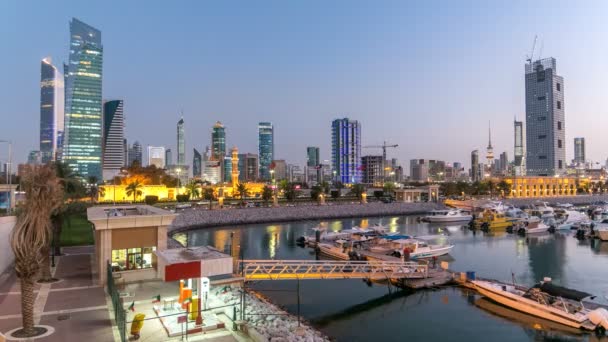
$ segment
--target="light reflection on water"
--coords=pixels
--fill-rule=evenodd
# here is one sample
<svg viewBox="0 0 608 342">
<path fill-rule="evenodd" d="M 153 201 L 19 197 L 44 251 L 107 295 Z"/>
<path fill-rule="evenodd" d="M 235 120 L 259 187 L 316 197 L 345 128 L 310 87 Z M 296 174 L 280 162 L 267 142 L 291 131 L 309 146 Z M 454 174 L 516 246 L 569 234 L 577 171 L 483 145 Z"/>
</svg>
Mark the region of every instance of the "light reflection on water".
<svg viewBox="0 0 608 342">
<path fill-rule="evenodd" d="M 388 226 L 390 231 L 413 235 L 431 235 L 441 233 L 455 246 L 448 258 L 450 269 L 458 271 L 475 271 L 480 276 L 509 281 L 513 272 L 518 283 L 530 285 L 548 275 L 557 283 L 595 294 L 605 303 L 608 292 L 608 244 L 597 241 L 578 241 L 569 233 L 548 234 L 526 238 L 501 232 L 475 233 L 457 226 L 431 225 L 417 222 L 415 217 L 386 217 L 380 218 L 335 220 L 322 222 L 312 221 L 264 225 L 239 226 L 213 229 L 202 229 L 186 233 L 189 245 L 210 245 L 237 256 L 242 253 L 245 259 L 315 259 L 315 254 L 311 250 L 297 246 L 296 241 L 299 236 L 312 233 L 310 229 L 320 224 L 334 231 L 359 226 L 381 224 Z M 491 337 L 492 341 L 572 340 L 581 341 L 598 340 L 592 335 L 573 336 L 558 331 L 530 328 L 529 321 L 501 310 L 489 305 L 480 308 L 476 303 L 480 296 L 454 288 L 445 288 L 435 291 L 424 291 L 411 294 L 400 291 L 391 293 L 386 285 L 374 284 L 370 287 L 359 280 L 309 280 L 301 282 L 302 314 L 327 334 L 341 341 L 366 341 L 371 340 L 394 341 L 411 340 L 442 341 L 447 340 L 485 341 Z M 295 282 L 290 281 L 258 282 L 252 286 L 258 289 L 289 290 L 289 292 L 274 291 L 266 293 L 271 299 L 293 313 L 297 312 L 294 292 Z"/>
</svg>

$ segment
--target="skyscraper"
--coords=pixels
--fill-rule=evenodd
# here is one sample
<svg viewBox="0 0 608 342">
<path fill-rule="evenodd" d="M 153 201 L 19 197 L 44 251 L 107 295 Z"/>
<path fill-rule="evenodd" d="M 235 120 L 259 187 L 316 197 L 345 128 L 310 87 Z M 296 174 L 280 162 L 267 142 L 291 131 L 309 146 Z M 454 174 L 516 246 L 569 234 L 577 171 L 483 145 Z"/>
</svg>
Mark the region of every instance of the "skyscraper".
<svg viewBox="0 0 608 342">
<path fill-rule="evenodd" d="M 258 125 L 258 140 L 259 162 L 259 175 L 261 179 L 266 180 L 270 180 L 270 165 L 274 158 L 274 131 L 272 123 L 268 122 L 260 122 Z"/>
<path fill-rule="evenodd" d="M 160 146 L 148 146 L 148 164 L 149 166 L 153 165 L 157 168 L 161 169 L 165 168 L 166 164 L 166 151 L 164 147 Z"/>
<path fill-rule="evenodd" d="M 195 148 L 193 148 L 193 177 L 201 178 L 202 174 L 202 156 L 200 152 Z"/>
<path fill-rule="evenodd" d="M 471 152 L 471 180 L 474 182 L 480 181 L 482 177 L 481 178 L 481 173 L 479 167 L 479 154 L 478 150 L 475 150 Z"/>
<path fill-rule="evenodd" d="M 64 81 L 63 76 L 53 64 L 50 57 L 45 57 L 41 62 L 40 123 L 40 150 L 43 163 L 56 160 L 58 154 L 60 154 L 62 142 L 64 126 Z"/>
<path fill-rule="evenodd" d="M 335 177 L 334 181 L 339 181 L 343 183 L 357 183 L 361 181 L 362 170 L 361 165 L 361 124 L 356 120 L 351 120 L 347 118 L 335 119 L 332 123 L 332 165 L 335 172 Z"/>
<path fill-rule="evenodd" d="M 378 156 L 371 155 L 362 157 L 362 162 L 363 176 L 362 183 L 369 184 L 378 184 L 383 182 L 382 161 L 383 157 L 382 155 Z"/>
<path fill-rule="evenodd" d="M 212 131 L 212 141 L 211 145 L 212 151 L 212 159 L 219 161 L 223 161 L 226 154 L 226 139 L 225 128 L 221 122 L 217 121 L 215 125 L 213 126 Z"/>
<path fill-rule="evenodd" d="M 577 137 L 575 138 L 574 139 L 574 164 L 579 165 L 584 165 L 586 160 L 585 149 L 585 138 L 583 137 Z"/>
<path fill-rule="evenodd" d="M 183 117 L 178 121 L 177 126 L 177 165 L 181 166 L 186 165 L 185 137 L 184 122 Z"/>
<path fill-rule="evenodd" d="M 507 176 L 508 174 L 509 165 L 508 156 L 507 152 L 506 151 L 502 153 L 501 153 L 499 158 L 499 171 L 501 176 Z"/>
<path fill-rule="evenodd" d="M 103 111 L 103 180 L 111 180 L 120 173 L 120 170 L 123 166 L 125 161 L 124 150 L 124 125 L 123 100 L 113 100 L 104 102 Z"/>
<path fill-rule="evenodd" d="M 102 80 L 103 48 L 101 42 L 101 33 L 102 32 L 74 18 L 70 22 L 70 52 L 68 65 L 63 67 L 66 71 L 65 80 L 65 128 L 64 133 L 62 159 L 81 176 L 102 178 Z"/>
<path fill-rule="evenodd" d="M 239 181 L 244 182 L 252 182 L 258 180 L 258 158 L 257 154 L 246 153 L 238 155 L 238 161 Z"/>
<path fill-rule="evenodd" d="M 320 151 L 319 147 L 314 147 L 310 146 L 308 147 L 307 148 L 307 166 L 310 167 L 316 167 L 321 164 L 320 163 Z"/>
<path fill-rule="evenodd" d="M 165 166 L 174 164 L 173 163 L 172 154 L 172 150 L 169 148 L 168 147 L 165 151 Z"/>
<path fill-rule="evenodd" d="M 526 158 L 527 174 L 537 176 L 551 176 L 563 173 L 565 168 L 565 147 L 564 143 L 565 137 L 565 125 L 564 82 L 563 77 L 557 75 L 555 58 L 548 58 L 527 63 L 525 67 L 526 111 Z"/>
<path fill-rule="evenodd" d="M 142 155 L 143 153 L 141 144 L 137 141 L 136 141 L 129 147 L 128 152 L 128 167 L 132 166 L 134 162 L 137 162 L 141 167 L 142 163 Z"/>
<path fill-rule="evenodd" d="M 525 128 L 523 122 L 515 120 L 514 123 L 514 172 L 515 176 L 526 176 L 526 160 L 525 151 L 526 151 L 524 138 L 525 134 Z"/>
</svg>

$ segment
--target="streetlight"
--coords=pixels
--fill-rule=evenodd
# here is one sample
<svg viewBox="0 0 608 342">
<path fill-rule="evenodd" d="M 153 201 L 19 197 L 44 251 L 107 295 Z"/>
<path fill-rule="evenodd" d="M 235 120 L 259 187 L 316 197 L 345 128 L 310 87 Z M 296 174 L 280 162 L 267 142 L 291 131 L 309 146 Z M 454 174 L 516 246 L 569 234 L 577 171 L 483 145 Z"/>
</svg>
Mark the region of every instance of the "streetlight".
<svg viewBox="0 0 608 342">
<path fill-rule="evenodd" d="M 6 182 L 8 190 L 8 197 L 7 214 L 10 214 L 11 210 L 11 191 L 12 179 L 11 175 L 12 161 L 12 142 L 9 140 L 0 140 L 0 143 L 7 143 L 8 145 L 8 159 L 6 173 Z"/>
</svg>

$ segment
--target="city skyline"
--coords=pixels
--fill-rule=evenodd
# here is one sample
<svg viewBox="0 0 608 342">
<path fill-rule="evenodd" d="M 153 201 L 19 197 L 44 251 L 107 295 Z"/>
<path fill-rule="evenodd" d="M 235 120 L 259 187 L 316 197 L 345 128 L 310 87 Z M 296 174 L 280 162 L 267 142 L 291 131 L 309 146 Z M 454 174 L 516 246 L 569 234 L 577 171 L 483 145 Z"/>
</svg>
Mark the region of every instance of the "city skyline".
<svg viewBox="0 0 608 342">
<path fill-rule="evenodd" d="M 123 14 L 111 21 L 104 19 L 110 9 L 69 5 L 73 13 L 61 13 L 45 4 L 35 9 L 26 9 L 18 4 L 2 4 L 3 13 L 16 13 L 4 25 L 31 17 L 32 27 L 23 32 L 28 48 L 7 36 L 7 48 L 20 58 L 5 55 L 9 76 L 17 74 L 15 87 L 5 88 L 0 93 L 8 111 L 20 113 L 19 117 L 6 124 L 0 135 L 15 142 L 15 164 L 24 162 L 29 151 L 38 148 L 37 132 L 24 128 L 38 116 L 37 99 L 39 71 L 36 66 L 42 57 L 50 54 L 57 63 L 67 60 L 67 21 L 72 15 L 97 28 L 104 33 L 104 98 L 124 98 L 128 105 L 126 138 L 143 144 L 175 148 L 174 138 L 163 129 L 175 123 L 182 108 L 190 131 L 204 130 L 220 119 L 230 130 L 226 146 L 238 146 L 241 152 L 256 153 L 256 122 L 271 121 L 276 128 L 276 158 L 289 158 L 290 162 L 305 166 L 303 147 L 313 144 L 321 146 L 321 160 L 329 160 L 330 140 L 326 122 L 345 115 L 361 122 L 365 129 L 364 144 L 377 144 L 384 140 L 398 143 L 401 147 L 389 152 L 389 157 L 399 158 L 400 163 L 418 157 L 466 161 L 471 150 L 485 148 L 485 123 L 493 121 L 493 148 L 497 154 L 506 151 L 513 156 L 513 115 L 522 120 L 525 111 L 522 66 L 535 34 L 540 34 L 544 42 L 544 56 L 553 55 L 560 61 L 560 74 L 568 79 L 568 111 L 580 119 L 569 121 L 565 141 L 571 142 L 574 136 L 586 136 L 588 159 L 605 161 L 602 133 L 588 130 L 584 121 L 594 120 L 600 127 L 606 119 L 596 111 L 602 94 L 587 94 L 584 89 L 601 89 L 601 84 L 585 73 L 572 40 L 582 29 L 569 25 L 557 27 L 565 12 L 552 5 L 548 16 L 516 17 L 524 4 L 495 9 L 471 4 L 448 8 L 456 17 L 432 30 L 416 19 L 409 25 L 395 16 L 420 16 L 434 23 L 443 12 L 434 15 L 428 7 L 393 4 L 378 9 L 358 28 L 353 24 L 364 15 L 362 4 L 337 3 L 319 16 L 322 31 L 333 33 L 337 46 L 326 48 L 330 40 L 317 31 L 308 32 L 304 20 L 273 23 L 284 25 L 292 35 L 318 43 L 300 47 L 286 42 L 284 34 L 276 34 L 267 41 L 261 38 L 272 26 L 246 13 L 259 13 L 253 8 L 246 8 L 229 17 L 230 21 L 244 18 L 257 28 L 250 44 L 240 39 L 228 44 L 225 39 L 244 32 L 242 24 L 229 30 L 227 24 L 219 25 L 219 36 L 203 49 L 203 59 L 189 57 L 196 49 L 184 56 L 184 67 L 178 65 L 171 76 L 163 75 L 160 89 L 152 89 L 151 65 L 162 66 L 161 57 L 177 43 L 163 40 L 161 44 L 142 44 L 137 48 L 128 46 L 135 35 L 148 43 L 160 29 L 149 19 L 142 19 L 135 33 L 124 31 L 122 24 L 135 12 L 137 5 L 125 6 Z M 217 18 L 229 12 L 224 6 L 193 4 L 189 7 L 204 8 L 212 19 L 195 29 L 201 32 L 218 25 Z M 410 25 L 422 25 L 422 36 L 437 39 L 437 44 L 425 43 L 423 38 L 412 41 L 411 54 L 396 46 L 409 36 Z M 580 17 L 586 17 L 586 29 L 602 25 L 597 4 L 574 9 Z M 455 127 L 463 131 L 473 130 L 476 134 L 459 135 L 456 143 L 445 146 L 424 134 L 432 128 L 435 134 L 449 136 Z M 462 88 L 435 104 L 414 99 L 429 99 L 424 93 L 431 87 Z M 597 58 L 603 53 L 589 53 L 591 57 L 584 61 L 600 74 L 608 67 Z M 250 56 L 251 66 L 236 55 L 244 48 L 250 48 L 257 43 L 260 51 Z M 303 52 L 306 47 L 316 52 L 314 60 L 308 63 L 287 52 Z M 152 64 L 134 65 L 128 61 L 140 48 Z M 169 22 L 190 17 L 186 10 L 168 9 Z M 386 43 L 376 52 L 354 57 L 350 54 L 375 46 L 376 39 Z M 487 24 L 491 18 L 498 19 L 497 28 L 479 35 L 474 29 Z M 473 60 L 455 59 L 437 63 L 443 54 L 469 54 Z M 492 64 L 499 64 L 490 84 L 482 70 Z M 291 16 L 297 5 L 273 6 L 272 14 L 282 10 Z M 275 62 L 267 55 L 285 50 L 290 59 Z M 347 7 L 349 16 L 334 23 L 334 15 Z M 450 27 L 457 28 L 463 36 L 451 43 Z M 437 71 L 424 76 L 414 69 L 427 69 L 434 64 Z M 171 34 L 184 32 L 190 25 L 171 27 Z M 566 161 L 573 159 L 572 143 L 566 145 Z M 195 60 L 199 63 L 194 73 L 184 72 Z M 182 94 L 170 89 L 172 84 L 184 85 Z M 221 58 L 228 59 L 236 69 L 228 70 Z M 539 9 L 549 8 L 547 1 L 533 4 Z M 463 20 L 472 8 L 474 13 L 469 24 Z M 356 44 L 351 40 L 371 28 Z M 44 26 L 44 39 L 34 36 Z M 340 25 L 346 25 L 347 31 L 336 31 Z M 445 127 L 435 127 L 438 120 L 445 123 Z M 304 19 L 312 15 L 305 7 Z M 151 19 L 161 14 L 151 10 Z M 343 67 L 335 68 L 338 57 Z M 241 80 L 239 87 L 227 87 Z M 192 145 L 206 145 L 198 141 L 192 141 Z M 518 27 L 511 27 L 517 17 Z M 312 127 L 310 131 L 298 127 Z M 261 78 L 262 73 L 272 77 Z"/>
</svg>

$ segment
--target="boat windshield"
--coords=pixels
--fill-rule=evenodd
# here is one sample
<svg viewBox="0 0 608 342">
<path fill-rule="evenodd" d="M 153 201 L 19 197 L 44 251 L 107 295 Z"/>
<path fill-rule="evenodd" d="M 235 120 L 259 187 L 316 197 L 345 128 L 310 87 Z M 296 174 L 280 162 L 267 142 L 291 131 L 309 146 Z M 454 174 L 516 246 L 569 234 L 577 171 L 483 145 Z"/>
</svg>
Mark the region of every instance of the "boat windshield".
<svg viewBox="0 0 608 342">
<path fill-rule="evenodd" d="M 590 294 L 585 292 L 580 291 L 563 287 L 549 283 L 543 283 L 537 284 L 533 287 L 539 289 L 544 292 L 552 296 L 579 301 L 585 298 L 590 297 L 595 297 Z"/>
</svg>

